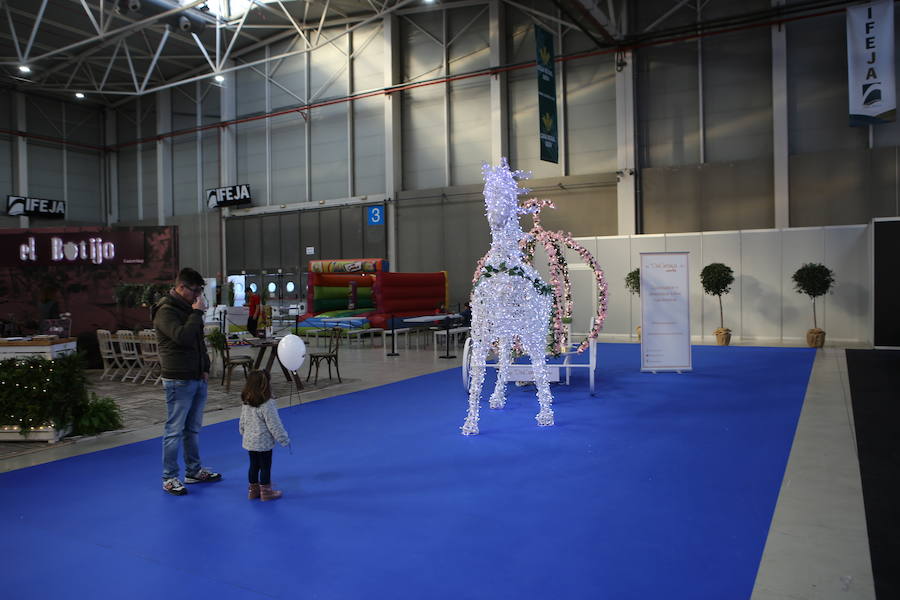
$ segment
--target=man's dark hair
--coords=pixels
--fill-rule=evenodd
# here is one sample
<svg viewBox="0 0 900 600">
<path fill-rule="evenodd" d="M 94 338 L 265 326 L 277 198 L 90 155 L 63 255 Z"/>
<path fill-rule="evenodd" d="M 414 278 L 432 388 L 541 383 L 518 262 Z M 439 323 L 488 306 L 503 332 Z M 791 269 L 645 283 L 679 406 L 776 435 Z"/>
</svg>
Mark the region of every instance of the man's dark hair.
<svg viewBox="0 0 900 600">
<path fill-rule="evenodd" d="M 205 281 L 199 272 L 191 268 L 183 268 L 179 273 L 175 282 L 176 286 L 180 284 L 186 287 L 201 287 L 205 285 Z"/>
</svg>

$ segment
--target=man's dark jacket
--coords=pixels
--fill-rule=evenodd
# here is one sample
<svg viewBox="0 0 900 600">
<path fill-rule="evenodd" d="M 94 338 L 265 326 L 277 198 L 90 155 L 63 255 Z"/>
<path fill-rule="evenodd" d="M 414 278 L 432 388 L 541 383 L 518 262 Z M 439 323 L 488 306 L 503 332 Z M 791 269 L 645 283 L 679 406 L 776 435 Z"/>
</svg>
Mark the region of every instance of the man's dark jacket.
<svg viewBox="0 0 900 600">
<path fill-rule="evenodd" d="M 192 308 L 180 295 L 172 291 L 157 302 L 151 309 L 151 315 L 158 337 L 162 373 L 162 377 L 170 379 L 191 380 L 201 379 L 203 374 L 210 371 L 210 361 L 204 340 L 204 331 L 203 312 Z"/>
</svg>

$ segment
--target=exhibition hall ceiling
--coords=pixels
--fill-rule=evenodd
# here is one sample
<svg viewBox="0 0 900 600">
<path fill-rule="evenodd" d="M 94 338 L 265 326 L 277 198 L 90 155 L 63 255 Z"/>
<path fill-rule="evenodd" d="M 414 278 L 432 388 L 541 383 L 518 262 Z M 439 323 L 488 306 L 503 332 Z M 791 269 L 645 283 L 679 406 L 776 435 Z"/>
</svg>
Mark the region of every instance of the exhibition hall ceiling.
<svg viewBox="0 0 900 600">
<path fill-rule="evenodd" d="M 409 20 L 419 13 L 474 6 L 488 7 L 490 0 L 0 0 L 0 80 L 5 87 L 113 107 L 132 98 L 197 81 L 223 85 L 234 71 L 278 60 L 286 53 L 299 54 L 333 43 L 337 37 L 393 14 Z M 857 0 L 788 0 L 776 6 L 769 0 L 499 0 L 498 5 L 526 14 L 537 23 L 580 32 L 598 49 L 627 49 L 743 28 L 756 27 L 840 10 Z M 269 57 L 260 59 L 257 51 L 269 46 Z"/>
</svg>

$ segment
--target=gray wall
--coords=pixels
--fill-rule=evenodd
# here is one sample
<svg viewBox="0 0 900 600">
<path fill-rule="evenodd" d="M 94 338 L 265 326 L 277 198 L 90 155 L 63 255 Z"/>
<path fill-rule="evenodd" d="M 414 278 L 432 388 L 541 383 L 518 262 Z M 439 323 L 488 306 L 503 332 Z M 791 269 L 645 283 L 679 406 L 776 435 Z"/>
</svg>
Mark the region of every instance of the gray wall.
<svg viewBox="0 0 900 600">
<path fill-rule="evenodd" d="M 89 225 L 103 223 L 105 219 L 105 204 L 103 187 L 102 152 L 91 147 L 101 147 L 103 142 L 102 112 L 96 109 L 54 99 L 28 95 L 24 101 L 26 130 L 35 137 L 26 139 L 25 164 L 23 168 L 27 178 L 27 191 L 18 186 L 16 172 L 17 137 L 3 136 L 0 140 L 0 196 L 5 204 L 6 195 L 18 195 L 24 192 L 33 197 L 67 201 L 66 221 L 30 218 L 30 227 L 40 227 L 66 225 Z M 0 129 L 19 130 L 15 96 L 11 91 L 0 91 Z M 0 222 L 0 227 L 19 227 L 19 219 L 6 217 L 4 209 Z M 56 140 L 69 140 L 72 145 L 64 145 Z"/>
<path fill-rule="evenodd" d="M 239 120 L 382 88 L 385 78 L 383 23 L 373 23 L 347 34 L 342 26 L 322 31 L 332 43 L 312 52 L 237 71 L 231 88 L 203 82 L 171 90 L 165 100 L 150 96 L 118 105 L 115 112 L 118 202 L 110 211 L 121 224 L 160 224 L 179 224 L 182 259 L 209 272 L 304 267 L 306 245 L 316 248 L 314 257 L 386 256 L 385 242 L 352 216 L 359 205 L 381 200 L 388 188 L 385 172 L 385 104 L 399 101 L 400 190 L 397 196 L 398 266 L 405 271 L 449 269 L 455 302 L 466 296 L 470 269 L 487 244 L 479 187 L 481 162 L 489 159 L 499 127 L 492 118 L 491 77 L 478 77 L 406 90 L 389 101 L 381 95 L 234 125 L 236 181 L 220 179 L 221 129 L 173 136 L 159 165 L 157 143 L 131 144 L 139 139 L 221 121 L 221 98 L 233 94 Z M 636 129 L 641 221 L 645 233 L 744 230 L 774 226 L 772 32 L 764 27 L 691 41 L 638 49 L 635 56 Z M 789 216 L 792 227 L 864 223 L 874 216 L 897 216 L 900 205 L 900 123 L 860 129 L 847 127 L 844 16 L 834 15 L 787 23 Z M 616 234 L 617 124 L 614 59 L 609 54 L 558 62 L 561 158 L 559 165 L 538 160 L 536 86 L 532 69 L 512 70 L 506 77 L 507 152 L 513 167 L 534 171 L 534 195 L 556 199 L 559 209 L 544 214 L 545 226 L 587 236 Z M 425 12 L 410 11 L 397 17 L 399 79 L 411 84 L 491 66 L 487 3 Z M 32 140 L 27 143 L 29 194 L 70 200 L 69 223 L 105 223 L 100 153 Z M 556 33 L 562 54 L 592 50 L 586 35 L 525 10 L 555 11 L 547 2 L 525 0 L 504 6 L 505 20 L 500 39 L 508 64 L 534 60 L 533 26 L 538 24 Z M 26 116 L 30 133 L 100 145 L 104 140 L 102 113 L 74 103 L 29 97 Z M 204 189 L 237 183 L 250 183 L 256 210 L 283 211 L 286 216 L 234 216 L 224 225 L 204 207 Z M 703 18 L 715 18 L 768 7 L 769 0 L 707 3 Z M 672 0 L 645 0 L 631 16 L 641 31 L 673 7 Z M 0 186 L 13 193 L 15 140 L 0 137 Z M 234 59 L 238 64 L 300 48 L 304 42 L 295 36 Z M 9 91 L 0 93 L 0 127 L 15 128 L 14 102 Z M 697 9 L 682 6 L 662 26 L 692 25 Z M 157 102 L 171 110 L 171 122 L 157 126 Z M 228 269 L 221 264 L 221 228 L 226 230 Z M 171 171 L 171 183 L 157 190 L 157 174 Z M 0 226 L 18 227 L 18 220 L 0 216 Z M 356 208 L 336 208 L 335 203 L 352 202 Z"/>
</svg>

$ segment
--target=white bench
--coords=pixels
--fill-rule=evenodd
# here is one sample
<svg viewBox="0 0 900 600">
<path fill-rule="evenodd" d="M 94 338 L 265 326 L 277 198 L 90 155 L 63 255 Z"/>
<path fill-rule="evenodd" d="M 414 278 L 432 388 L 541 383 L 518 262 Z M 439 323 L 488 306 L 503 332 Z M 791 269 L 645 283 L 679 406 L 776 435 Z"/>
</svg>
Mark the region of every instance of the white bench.
<svg viewBox="0 0 900 600">
<path fill-rule="evenodd" d="M 383 333 L 384 330 L 380 328 L 365 328 L 361 329 L 344 330 L 349 343 L 354 339 L 359 339 L 361 344 L 364 336 L 368 336 L 373 347 L 374 347 L 374 341 L 376 333 Z"/>
</svg>

